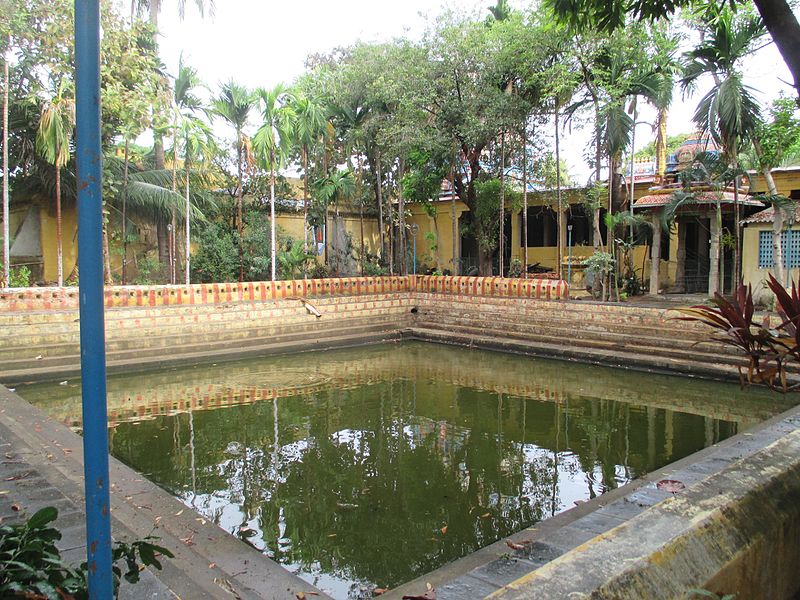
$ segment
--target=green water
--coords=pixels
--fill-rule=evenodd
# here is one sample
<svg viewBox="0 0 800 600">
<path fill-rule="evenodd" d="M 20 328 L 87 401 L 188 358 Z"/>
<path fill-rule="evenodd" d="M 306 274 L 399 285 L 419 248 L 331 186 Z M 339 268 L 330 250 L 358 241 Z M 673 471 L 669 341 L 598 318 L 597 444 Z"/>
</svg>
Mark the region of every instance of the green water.
<svg viewBox="0 0 800 600">
<path fill-rule="evenodd" d="M 737 386 L 419 343 L 408 343 L 351 350 L 256 359 L 110 377 L 108 386 L 111 452 L 231 533 L 241 537 L 284 566 L 338 598 L 360 598 L 375 586 L 391 588 L 532 524 L 723 439 L 789 407 L 787 398 L 757 390 L 741 391 Z M 18 393 L 67 424 L 80 427 L 80 396 L 76 381 L 19 386 Z"/>
</svg>

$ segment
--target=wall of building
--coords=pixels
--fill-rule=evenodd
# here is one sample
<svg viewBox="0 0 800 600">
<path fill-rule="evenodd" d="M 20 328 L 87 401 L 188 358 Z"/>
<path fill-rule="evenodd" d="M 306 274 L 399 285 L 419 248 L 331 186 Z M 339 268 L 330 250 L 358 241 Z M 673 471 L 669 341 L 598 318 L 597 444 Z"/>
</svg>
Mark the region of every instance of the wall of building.
<svg viewBox="0 0 800 600">
<path fill-rule="evenodd" d="M 742 275 L 744 284 L 752 286 L 754 297 L 758 300 L 766 301 L 771 295 L 766 286 L 769 275 L 773 273 L 773 268 L 759 268 L 759 245 L 760 231 L 772 231 L 772 223 L 746 225 L 743 230 L 742 247 Z M 800 268 L 787 269 L 787 274 L 790 280 L 796 282 L 800 281 Z M 800 230 L 800 224 L 786 229 L 795 231 Z"/>
</svg>

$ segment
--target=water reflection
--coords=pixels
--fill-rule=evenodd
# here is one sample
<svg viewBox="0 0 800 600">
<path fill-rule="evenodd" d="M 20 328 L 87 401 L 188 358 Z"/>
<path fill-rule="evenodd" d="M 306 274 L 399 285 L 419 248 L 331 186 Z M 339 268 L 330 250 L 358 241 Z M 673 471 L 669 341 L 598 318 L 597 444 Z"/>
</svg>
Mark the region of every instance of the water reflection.
<svg viewBox="0 0 800 600">
<path fill-rule="evenodd" d="M 742 393 L 736 387 L 421 344 L 405 344 L 331 353 L 323 357 L 308 355 L 265 359 L 111 378 L 108 399 L 114 415 L 109 437 L 113 454 L 168 489 L 206 516 L 338 598 L 355 598 L 372 585 L 392 587 L 563 510 L 700 449 L 782 409 L 783 398 L 759 393 Z M 75 424 L 80 407 L 77 391 L 52 384 L 20 389 L 23 396 L 39 403 L 63 420 Z"/>
</svg>

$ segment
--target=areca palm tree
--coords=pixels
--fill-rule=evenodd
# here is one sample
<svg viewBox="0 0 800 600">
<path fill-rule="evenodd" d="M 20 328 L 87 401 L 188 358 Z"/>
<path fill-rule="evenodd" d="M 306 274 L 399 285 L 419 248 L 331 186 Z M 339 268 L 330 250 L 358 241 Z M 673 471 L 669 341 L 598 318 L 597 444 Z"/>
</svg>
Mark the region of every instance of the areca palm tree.
<svg viewBox="0 0 800 600">
<path fill-rule="evenodd" d="M 271 280 L 276 281 L 276 265 L 277 261 L 275 205 L 275 176 L 276 167 L 282 165 L 293 134 L 293 112 L 288 103 L 290 97 L 284 86 L 279 84 L 270 90 L 260 89 L 256 92 L 259 98 L 263 121 L 255 135 L 253 141 L 256 152 L 263 161 L 267 163 L 270 175 L 270 208 L 271 256 Z"/>
<path fill-rule="evenodd" d="M 10 49 L 11 41 L 9 35 L 8 44 L 3 57 L 4 68 L 3 101 L 3 179 L 2 190 L 3 196 L 2 200 L 3 212 L 3 270 L 0 288 L 10 285 L 10 241 L 9 218 L 9 165 L 8 138 L 9 92 L 10 79 L 9 74 Z"/>
<path fill-rule="evenodd" d="M 328 208 L 332 203 L 336 207 L 340 201 L 346 198 L 350 198 L 355 193 L 356 187 L 355 179 L 351 170 L 346 169 L 333 172 L 322 177 L 315 181 L 314 185 L 316 198 L 324 206 L 324 214 L 327 214 Z M 337 262 L 337 272 L 338 270 L 338 260 Z"/>
<path fill-rule="evenodd" d="M 75 100 L 66 94 L 66 82 L 62 79 L 58 84 L 53 94 L 46 98 L 41 111 L 41 115 L 37 131 L 36 144 L 37 150 L 41 156 L 55 168 L 56 237 L 57 245 L 57 274 L 58 284 L 61 288 L 64 282 L 63 271 L 61 204 L 61 169 L 68 163 L 70 156 L 70 143 L 75 121 Z"/>
<path fill-rule="evenodd" d="M 308 213 L 309 191 L 309 160 L 311 148 L 319 142 L 325 133 L 327 121 L 325 111 L 322 105 L 302 94 L 297 93 L 292 96 L 290 103 L 294 117 L 294 131 L 296 143 L 300 146 L 301 156 L 301 164 L 304 175 L 303 195 L 304 217 L 304 250 L 308 253 Z"/>
<path fill-rule="evenodd" d="M 750 87 L 744 84 L 740 66 L 742 59 L 753 51 L 756 42 L 766 34 L 763 22 L 755 14 L 735 13 L 727 7 L 714 12 L 708 11 L 702 15 L 701 30 L 704 38 L 701 44 L 686 54 L 687 62 L 682 83 L 685 89 L 691 87 L 701 76 L 710 75 L 715 83 L 712 88 L 699 102 L 693 118 L 694 122 L 702 132 L 709 135 L 721 146 L 733 173 L 735 238 L 734 259 L 734 287 L 741 281 L 740 254 L 741 250 L 740 209 L 738 198 L 738 154 L 742 143 L 752 135 L 759 122 L 760 107 Z"/>
<path fill-rule="evenodd" d="M 237 214 L 237 227 L 239 238 L 240 271 L 239 282 L 244 280 L 244 271 L 243 248 L 241 243 L 243 230 L 242 207 L 243 179 L 243 162 L 251 146 L 250 139 L 244 132 L 251 111 L 255 105 L 255 96 L 244 87 L 230 81 L 222 85 L 221 93 L 212 103 L 213 113 L 221 118 L 234 128 L 236 136 L 237 166 L 236 208 Z"/>
<path fill-rule="evenodd" d="M 195 93 L 195 89 L 201 85 L 197 70 L 185 64 L 181 54 L 179 61 L 178 73 L 175 79 L 173 91 L 173 148 L 172 181 L 173 191 L 177 191 L 177 178 L 178 148 L 182 144 L 184 148 L 184 168 L 186 172 L 186 200 L 188 204 L 189 159 L 189 136 L 194 136 L 195 145 L 202 143 L 210 137 L 210 129 L 196 117 L 197 113 L 207 113 L 201 101 Z M 171 263 L 170 274 L 172 283 L 176 283 L 176 243 L 177 224 L 174 211 L 172 217 L 172 228 Z M 188 234 L 189 230 L 188 211 L 185 227 L 187 233 L 186 254 L 186 283 L 189 284 L 189 269 Z"/>
</svg>

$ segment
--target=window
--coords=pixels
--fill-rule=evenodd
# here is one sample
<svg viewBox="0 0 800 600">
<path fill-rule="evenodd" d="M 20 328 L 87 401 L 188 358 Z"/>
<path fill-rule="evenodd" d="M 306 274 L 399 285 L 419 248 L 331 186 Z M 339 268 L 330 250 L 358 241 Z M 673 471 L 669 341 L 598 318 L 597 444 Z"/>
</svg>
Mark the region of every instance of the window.
<svg viewBox="0 0 800 600">
<path fill-rule="evenodd" d="M 790 230 L 788 231 L 783 231 L 781 237 L 781 244 L 784 266 L 787 268 L 796 268 L 800 267 L 800 230 Z M 758 268 L 769 268 L 774 265 L 772 241 L 772 231 L 768 230 L 763 230 L 759 232 L 759 251 Z"/>
<path fill-rule="evenodd" d="M 557 229 L 557 216 L 556 212 L 545 206 L 528 208 L 528 224 L 527 237 L 528 247 L 556 247 L 558 238 Z"/>
</svg>

